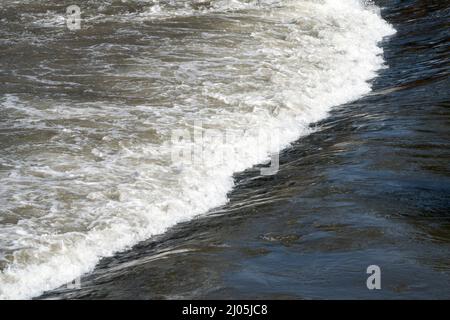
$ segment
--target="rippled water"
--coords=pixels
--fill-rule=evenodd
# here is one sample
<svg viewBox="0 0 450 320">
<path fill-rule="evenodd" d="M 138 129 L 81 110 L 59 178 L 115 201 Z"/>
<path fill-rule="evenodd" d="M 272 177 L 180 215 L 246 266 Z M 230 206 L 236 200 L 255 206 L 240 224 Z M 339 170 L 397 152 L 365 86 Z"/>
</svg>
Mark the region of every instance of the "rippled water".
<svg viewBox="0 0 450 320">
<path fill-rule="evenodd" d="M 0 297 L 5 298 L 28 298 L 57 287 L 98 266 L 81 279 L 81 289 L 69 290 L 64 286 L 43 296 L 54 298 L 363 298 L 430 297 L 449 298 L 449 184 L 448 3 L 423 1 L 378 1 L 376 6 L 355 1 L 213 1 L 209 2 L 163 1 L 87 1 L 83 8 L 82 30 L 67 31 L 63 14 L 70 1 L 1 1 L 1 134 Z M 204 162 L 181 166 L 172 158 L 173 142 L 170 137 L 175 129 L 191 131 L 200 123 L 205 128 L 237 133 L 223 145 L 227 151 L 224 161 L 207 158 Z M 261 176 L 258 167 L 234 174 L 268 159 L 273 150 L 283 148 L 280 171 L 274 176 Z M 373 264 L 381 266 L 383 289 L 376 292 L 366 290 L 366 266 Z M 279 135 L 278 146 L 258 138 L 261 132 Z M 204 149 L 216 149 L 217 143 L 205 143 Z"/>
</svg>

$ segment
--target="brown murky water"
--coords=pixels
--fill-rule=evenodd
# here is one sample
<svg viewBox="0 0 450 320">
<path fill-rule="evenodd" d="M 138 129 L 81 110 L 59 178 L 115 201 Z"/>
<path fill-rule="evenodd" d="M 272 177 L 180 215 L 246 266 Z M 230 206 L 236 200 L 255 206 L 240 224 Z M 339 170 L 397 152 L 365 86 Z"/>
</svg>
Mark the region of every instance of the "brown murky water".
<svg viewBox="0 0 450 320">
<path fill-rule="evenodd" d="M 2 207 L 0 213 L 0 297 L 36 297 L 44 291 L 53 289 L 83 274 L 78 289 L 61 288 L 47 292 L 40 298 L 221 298 L 449 298 L 449 181 L 448 4 L 419 1 L 376 1 L 382 10 L 353 1 L 213 1 L 204 5 L 182 1 L 160 1 L 155 5 L 144 1 L 88 1 L 82 5 L 82 27 L 75 32 L 66 29 L 64 11 L 71 1 L 1 1 L 1 132 L 0 190 Z M 181 166 L 173 160 L 171 138 L 174 129 L 191 130 L 200 122 L 204 128 L 247 132 L 229 144 L 224 161 Z M 266 160 L 272 147 L 255 137 L 261 130 L 280 136 L 280 147 L 299 139 L 282 151 L 277 175 L 261 176 L 258 164 Z M 382 290 L 371 291 L 366 288 L 366 267 L 375 264 L 382 269 Z M 218 145 L 210 142 L 202 147 L 213 150 Z"/>
</svg>

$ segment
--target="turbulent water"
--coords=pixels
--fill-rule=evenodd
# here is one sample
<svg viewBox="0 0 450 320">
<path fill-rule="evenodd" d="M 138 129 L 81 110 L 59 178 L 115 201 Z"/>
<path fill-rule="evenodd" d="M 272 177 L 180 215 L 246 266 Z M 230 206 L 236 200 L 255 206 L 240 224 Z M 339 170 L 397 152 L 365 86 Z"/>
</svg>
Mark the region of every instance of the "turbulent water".
<svg viewBox="0 0 450 320">
<path fill-rule="evenodd" d="M 415 212 L 407 204 L 430 194 L 422 207 L 448 215 L 448 155 L 442 145 L 448 142 L 448 126 L 427 141 L 404 126 L 411 122 L 425 131 L 430 129 L 419 116 L 389 125 L 389 119 L 402 119 L 395 106 L 406 106 L 401 111 L 411 115 L 428 101 L 407 110 L 406 98 L 390 101 L 391 95 L 435 80 L 446 81 L 448 70 L 448 37 L 440 34 L 448 27 L 448 6 L 417 1 L 372 3 L 353 0 L 237 0 L 187 1 L 109 0 L 80 2 L 82 20 L 79 30 L 69 30 L 65 18 L 66 8 L 75 1 L 0 1 L 1 79 L 0 122 L 0 298 L 31 298 L 63 285 L 97 268 L 83 283 L 79 297 L 253 297 L 327 297 L 311 288 L 322 288 L 329 269 L 346 270 L 343 266 L 375 263 L 372 255 L 354 252 L 375 240 L 372 253 L 392 262 L 412 248 L 396 251 L 379 245 L 411 243 L 414 233 L 394 219 L 386 223 L 384 216 Z M 414 143 L 442 158 L 411 170 L 399 179 L 389 179 L 414 163 L 401 167 L 390 147 L 411 150 L 415 145 L 390 146 L 404 134 L 411 136 Z M 269 160 L 272 153 L 290 146 L 277 175 L 266 176 L 250 173 L 236 179 L 233 174 Z M 293 275 L 295 257 L 299 258 L 297 247 L 308 248 L 302 275 Z M 447 281 L 448 265 L 440 261 L 442 279 L 417 267 L 424 277 L 440 283 Z M 206 154 L 200 161 L 181 161 L 173 150 Z M 423 177 L 419 188 L 408 193 L 409 174 Z M 433 95 L 448 107 L 447 96 L 441 96 L 449 86 L 442 85 L 444 89 Z M 415 246 L 431 253 L 446 251 L 420 243 Z M 335 246 L 341 254 L 333 257 L 319 254 Z M 250 266 L 247 270 L 226 266 L 229 260 Z M 134 267 L 150 264 L 154 270 L 137 272 Z M 368 129 L 351 139 L 344 132 Z M 429 153 L 415 153 L 411 158 L 428 159 Z M 399 284 L 392 291 L 408 291 L 408 285 Z M 332 288 L 344 295 L 345 285 L 341 283 Z M 419 170 L 436 170 L 430 179 Z M 387 20 L 379 10 L 384 5 L 389 11 Z M 278 243 L 283 253 L 269 254 Z M 389 213 L 377 213 L 377 209 L 391 206 Z M 219 208 L 205 218 L 193 220 L 215 208 Z M 379 146 L 364 145 L 367 141 L 379 141 Z M 176 132 L 184 134 L 185 139 L 173 139 Z M 333 231 L 342 238 L 326 238 Z M 398 40 L 398 52 L 389 46 Z M 367 175 L 366 166 L 378 171 Z M 238 239 L 252 248 L 241 248 Z M 419 260 L 411 253 L 404 259 Z M 407 25 L 413 21 L 424 29 Z M 338 167 L 337 154 L 344 158 Z M 174 262 L 169 265 L 157 265 L 163 261 Z M 234 253 L 222 248 L 239 248 Z M 255 262 L 259 256 L 270 260 Z M 346 248 L 350 240 L 358 244 Z M 398 192 L 399 198 L 388 198 Z M 365 286 L 363 269 L 361 285 Z"/>
</svg>

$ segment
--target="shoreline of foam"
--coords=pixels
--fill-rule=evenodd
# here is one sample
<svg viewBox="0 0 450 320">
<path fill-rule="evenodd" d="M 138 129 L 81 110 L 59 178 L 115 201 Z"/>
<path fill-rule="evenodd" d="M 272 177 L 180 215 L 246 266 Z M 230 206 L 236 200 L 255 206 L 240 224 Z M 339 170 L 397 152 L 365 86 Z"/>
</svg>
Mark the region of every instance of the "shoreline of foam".
<svg viewBox="0 0 450 320">
<path fill-rule="evenodd" d="M 269 46 L 274 44 L 267 39 L 267 49 L 275 50 L 274 56 L 287 52 L 293 56 L 278 61 L 277 69 L 283 70 L 284 74 L 276 74 L 272 76 L 273 90 L 282 90 L 274 94 L 287 107 L 275 116 L 263 111 L 253 114 L 245 114 L 242 119 L 232 119 L 236 123 L 241 124 L 249 123 L 254 125 L 246 138 L 237 145 L 231 146 L 238 161 L 231 161 L 217 171 L 207 171 L 194 167 L 187 168 L 177 177 L 180 187 L 178 198 L 162 194 L 160 204 L 142 203 L 128 199 L 134 211 L 135 218 L 140 224 L 108 222 L 104 228 L 98 228 L 81 237 L 75 234 L 63 240 L 57 254 L 50 255 L 45 262 L 18 267 L 10 266 L 0 273 L 0 299 L 19 299 L 36 297 L 44 292 L 61 286 L 84 274 L 93 270 L 101 258 L 111 256 L 155 235 L 163 233 L 169 228 L 178 223 L 187 221 L 227 202 L 227 194 L 234 186 L 232 175 L 267 160 L 270 153 L 276 151 L 270 144 L 257 149 L 257 132 L 262 129 L 268 132 L 280 130 L 280 149 L 285 148 L 292 142 L 310 133 L 308 125 L 325 118 L 331 108 L 357 99 L 370 92 L 370 81 L 383 66 L 382 50 L 378 45 L 384 37 L 393 34 L 394 30 L 373 10 L 362 7 L 358 1 L 347 0 L 340 4 L 328 0 L 320 4 L 310 4 L 313 8 L 306 8 L 307 4 L 297 5 L 313 13 L 322 13 L 321 20 L 334 16 L 339 27 L 346 30 L 340 33 L 332 26 L 326 26 L 330 21 L 323 21 L 324 30 L 320 30 L 324 42 L 332 43 L 327 47 L 319 47 L 323 56 L 310 58 L 312 62 L 328 59 L 322 63 L 329 69 L 305 71 L 302 75 L 295 70 L 291 70 L 294 59 L 300 59 L 301 47 L 306 41 L 294 23 L 291 28 L 292 33 L 286 38 L 297 47 L 277 51 Z M 276 17 L 282 21 L 292 21 L 295 17 L 294 4 L 289 5 Z M 307 93 L 297 93 L 299 84 L 305 81 L 311 82 Z M 307 38 L 308 44 L 313 50 L 320 50 L 313 46 L 316 40 Z M 124 193 L 131 196 L 136 194 L 137 190 L 129 190 L 124 187 Z M 119 208 L 110 207 L 97 209 L 118 211 L 129 207 Z M 171 148 L 163 144 L 162 153 L 168 154 Z M 216 98 L 231 99 L 240 97 L 224 97 L 214 92 Z M 355 21 L 345 21 L 351 16 Z M 355 25 L 357 20 L 361 25 Z M 341 57 L 337 52 L 343 52 Z M 262 44 L 266 40 L 261 38 Z"/>
</svg>

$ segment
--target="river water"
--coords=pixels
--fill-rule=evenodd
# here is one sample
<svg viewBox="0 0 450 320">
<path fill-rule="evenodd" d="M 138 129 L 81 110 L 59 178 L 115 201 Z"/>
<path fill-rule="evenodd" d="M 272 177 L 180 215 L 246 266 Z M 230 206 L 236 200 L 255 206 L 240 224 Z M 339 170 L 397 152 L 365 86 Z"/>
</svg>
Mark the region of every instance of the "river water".
<svg viewBox="0 0 450 320">
<path fill-rule="evenodd" d="M 57 1 L 0 1 L 1 82 L 0 93 L 0 297 L 4 299 L 37 297 L 90 299 L 227 298 L 449 298 L 450 273 L 449 62 L 449 5 L 448 1 L 267 0 L 191 1 L 149 0 Z M 381 270 L 381 290 L 366 289 L 366 267 L 377 264 Z M 70 30 L 66 22 L 66 7 L 76 4 L 81 8 L 80 30 Z M 270 175 L 260 174 L 279 150 L 279 168 Z"/>
</svg>

